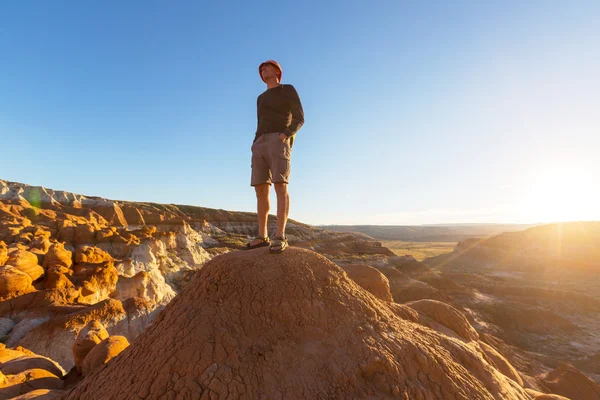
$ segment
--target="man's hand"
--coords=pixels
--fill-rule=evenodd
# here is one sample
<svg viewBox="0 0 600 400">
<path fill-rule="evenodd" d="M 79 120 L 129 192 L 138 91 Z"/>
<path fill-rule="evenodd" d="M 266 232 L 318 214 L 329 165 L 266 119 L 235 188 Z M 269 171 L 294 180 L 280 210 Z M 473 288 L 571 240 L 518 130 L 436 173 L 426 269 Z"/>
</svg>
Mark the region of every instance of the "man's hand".
<svg viewBox="0 0 600 400">
<path fill-rule="evenodd" d="M 287 140 L 288 138 L 284 133 L 280 133 L 280 135 L 279 136 L 282 142 L 285 142 L 286 138 Z"/>
</svg>

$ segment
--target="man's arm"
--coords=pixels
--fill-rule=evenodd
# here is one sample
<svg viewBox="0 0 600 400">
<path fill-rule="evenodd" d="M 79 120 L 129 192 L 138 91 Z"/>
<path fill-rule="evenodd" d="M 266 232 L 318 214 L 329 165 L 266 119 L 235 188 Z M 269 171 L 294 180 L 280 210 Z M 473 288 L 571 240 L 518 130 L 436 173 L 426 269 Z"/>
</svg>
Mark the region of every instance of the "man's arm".
<svg viewBox="0 0 600 400">
<path fill-rule="evenodd" d="M 257 113 L 257 124 L 256 133 L 258 133 L 259 121 L 259 112 L 258 110 L 259 106 L 258 108 L 260 97 L 261 96 L 257 97 L 257 107 L 256 105 Z"/>
<path fill-rule="evenodd" d="M 301 128 L 304 123 L 304 114 L 302 105 L 300 99 L 296 90 L 291 84 L 286 86 L 287 91 L 286 95 L 288 99 L 290 104 L 290 108 L 292 119 L 290 126 L 283 132 L 288 138 L 294 135 Z"/>
</svg>

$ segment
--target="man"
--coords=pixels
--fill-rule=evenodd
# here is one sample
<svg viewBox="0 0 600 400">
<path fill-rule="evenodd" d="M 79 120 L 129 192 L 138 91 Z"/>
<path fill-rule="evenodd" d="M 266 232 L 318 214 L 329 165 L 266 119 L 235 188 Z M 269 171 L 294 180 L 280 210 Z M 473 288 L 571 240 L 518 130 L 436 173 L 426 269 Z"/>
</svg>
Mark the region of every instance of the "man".
<svg viewBox="0 0 600 400">
<path fill-rule="evenodd" d="M 264 246 L 270 246 L 270 251 L 277 253 L 284 251 L 288 246 L 285 229 L 289 211 L 289 202 L 288 186 L 290 173 L 291 151 L 295 135 L 304 123 L 303 109 L 298 95 L 294 87 L 288 84 L 281 84 L 282 68 L 276 61 L 269 60 L 259 65 L 259 73 L 268 88 L 257 98 L 257 129 L 252 146 L 252 163 L 251 186 L 254 186 L 257 198 L 257 207 L 259 231 L 258 236 L 247 244 L 247 249 L 251 249 Z M 272 242 L 268 237 L 267 230 L 268 213 L 270 208 L 269 195 L 271 182 L 274 184 L 277 197 L 277 232 Z"/>
</svg>

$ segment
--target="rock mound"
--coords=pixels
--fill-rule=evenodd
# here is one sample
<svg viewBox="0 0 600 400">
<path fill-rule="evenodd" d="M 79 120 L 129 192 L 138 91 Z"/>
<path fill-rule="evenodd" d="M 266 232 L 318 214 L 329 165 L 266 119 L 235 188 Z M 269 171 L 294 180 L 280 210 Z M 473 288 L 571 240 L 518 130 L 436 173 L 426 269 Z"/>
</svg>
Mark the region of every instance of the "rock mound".
<svg viewBox="0 0 600 400">
<path fill-rule="evenodd" d="M 542 377 L 543 383 L 550 389 L 553 394 L 558 394 L 569 398 L 573 400 L 595 400 L 600 399 L 600 386 L 596 383 L 588 378 L 576 368 L 566 363 L 559 363 L 557 368 L 549 372 Z"/>
<path fill-rule="evenodd" d="M 411 307 L 430 319 L 425 321 L 422 317 L 421 322 L 433 329 L 439 330 L 451 336 L 454 336 L 442 327 L 445 327 L 456 333 L 461 338 L 467 341 L 478 340 L 480 336 L 470 324 L 465 316 L 458 310 L 448 304 L 439 301 L 426 299 L 407 303 L 405 305 Z M 444 325 L 440 328 L 438 324 Z"/>
<path fill-rule="evenodd" d="M 265 248 L 220 255 L 206 265 L 173 301 L 168 304 L 152 325 L 115 359 L 94 371 L 68 395 L 66 399 L 146 399 L 305 398 L 324 399 L 375 398 L 514 399 L 530 399 L 523 389 L 489 365 L 473 347 L 396 316 L 386 304 L 357 285 L 337 266 L 322 256 L 307 250 L 291 248 L 282 254 L 272 255 Z"/>
<path fill-rule="evenodd" d="M 341 266 L 350 277 L 353 280 L 360 286 L 382 300 L 387 301 L 393 301 L 392 295 L 390 289 L 389 281 L 383 274 L 373 267 L 367 265 L 351 264 Z"/>
</svg>

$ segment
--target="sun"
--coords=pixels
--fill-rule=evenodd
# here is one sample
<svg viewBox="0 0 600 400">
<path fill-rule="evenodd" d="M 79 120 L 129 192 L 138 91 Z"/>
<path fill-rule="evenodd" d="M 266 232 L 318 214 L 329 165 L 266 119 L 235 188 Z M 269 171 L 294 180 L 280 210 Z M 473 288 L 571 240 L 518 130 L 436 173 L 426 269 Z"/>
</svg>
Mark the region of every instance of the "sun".
<svg viewBox="0 0 600 400">
<path fill-rule="evenodd" d="M 596 173 L 591 169 L 575 163 L 556 162 L 555 164 L 539 168 L 531 175 L 525 191 L 524 202 L 524 210 L 532 220 L 543 222 L 555 222 L 585 220 L 600 220 L 600 189 L 593 177 Z"/>
</svg>

